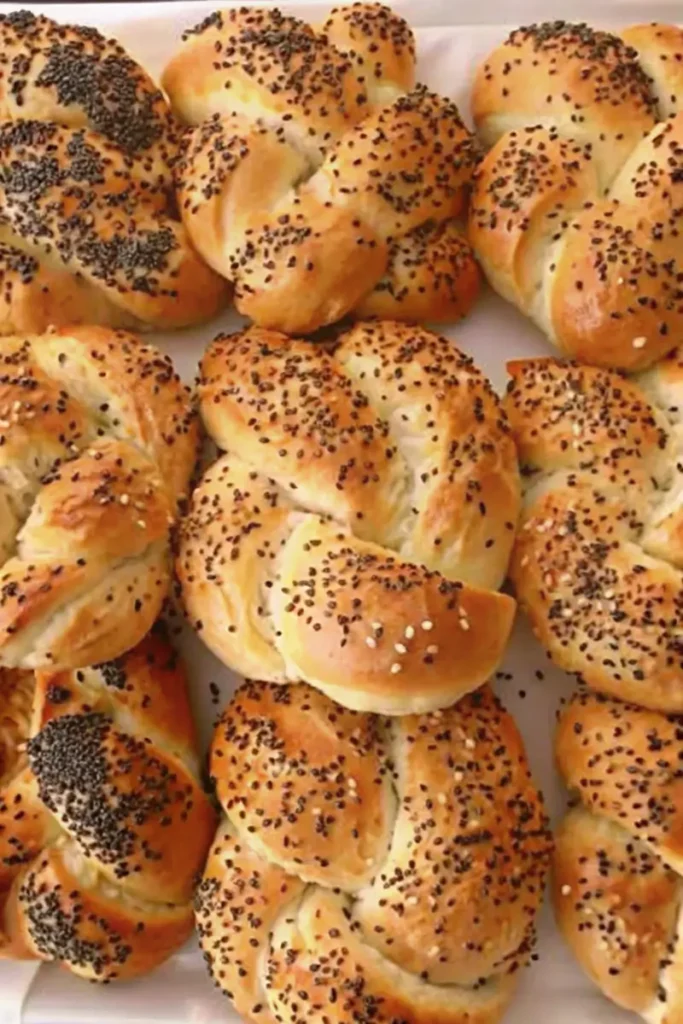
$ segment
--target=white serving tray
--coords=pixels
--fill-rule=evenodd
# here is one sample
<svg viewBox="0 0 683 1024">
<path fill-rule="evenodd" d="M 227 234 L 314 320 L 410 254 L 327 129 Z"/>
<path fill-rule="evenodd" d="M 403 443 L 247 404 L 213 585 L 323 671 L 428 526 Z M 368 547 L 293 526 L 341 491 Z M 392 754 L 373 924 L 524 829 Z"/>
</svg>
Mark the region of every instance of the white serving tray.
<svg viewBox="0 0 683 1024">
<path fill-rule="evenodd" d="M 213 990 L 194 941 L 152 976 L 137 982 L 102 988 L 89 985 L 54 967 L 0 961 L 0 1024 L 220 1024 L 240 1024 L 229 1003 Z M 422 81 L 457 100 L 464 115 L 468 115 L 468 91 L 476 63 L 515 26 L 535 20 L 561 17 L 590 20 L 595 25 L 616 26 L 644 20 L 680 21 L 683 11 L 680 0 L 490 0 L 397 0 L 393 4 L 416 28 Z M 502 668 L 514 678 L 497 682 L 497 690 L 522 727 L 535 773 L 554 821 L 562 812 L 565 798 L 553 766 L 552 741 L 558 704 L 574 690 L 571 679 L 553 668 L 521 619 Z M 539 960 L 526 974 L 504 1024 L 627 1024 L 635 1018 L 612 1007 L 579 971 L 555 930 L 547 907 L 540 927 Z M 152 3 L 23 4 L 30 9 L 61 20 L 95 25 L 116 36 L 156 77 L 173 51 L 182 31 L 218 6 L 229 7 L 240 3 L 172 0 Z M 506 359 L 550 353 L 542 334 L 510 307 L 489 291 L 468 319 L 447 333 L 479 363 L 500 390 L 504 387 Z M 210 699 L 209 682 L 217 682 L 226 701 L 236 680 L 189 632 L 179 641 L 189 668 L 193 702 L 205 746 L 219 708 Z M 205 328 L 151 337 L 172 356 L 188 382 L 193 380 L 202 351 L 219 330 L 238 327 L 240 319 L 230 312 Z M 316 0 L 306 3 L 281 5 L 290 13 L 316 20 L 334 0 Z M 17 9 L 17 4 L 0 3 L 0 14 Z"/>
</svg>

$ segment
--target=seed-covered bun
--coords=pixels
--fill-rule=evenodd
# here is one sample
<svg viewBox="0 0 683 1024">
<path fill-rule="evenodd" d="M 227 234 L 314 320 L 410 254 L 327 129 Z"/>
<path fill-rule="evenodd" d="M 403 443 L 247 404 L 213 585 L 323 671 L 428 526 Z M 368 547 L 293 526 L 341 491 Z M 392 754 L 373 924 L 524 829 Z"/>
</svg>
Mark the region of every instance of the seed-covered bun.
<svg viewBox="0 0 683 1024">
<path fill-rule="evenodd" d="M 558 831 L 554 878 L 554 904 L 562 932 L 583 967 L 611 1000 L 657 1024 L 676 1024 L 683 1012 L 683 987 L 680 980 L 683 957 L 679 927 L 681 883 L 683 867 L 683 797 L 680 767 L 683 757 L 683 719 L 585 692 L 576 696 L 562 717 L 557 736 L 557 763 L 570 791 L 578 797 L 578 805 L 571 810 Z"/>
<path fill-rule="evenodd" d="M 211 437 L 225 453 L 208 471 L 193 495 L 190 513 L 183 523 L 177 569 L 190 619 L 213 651 L 239 673 L 278 683 L 305 679 L 345 706 L 393 715 L 445 706 L 487 680 L 502 655 L 514 618 L 514 601 L 496 591 L 505 575 L 519 510 L 519 484 L 515 452 L 497 396 L 481 373 L 451 343 L 427 331 L 391 322 L 368 322 L 340 336 L 333 355 L 314 345 L 257 329 L 216 339 L 202 362 L 199 391 L 202 416 Z"/>
<path fill-rule="evenodd" d="M 378 1024 L 407 1019 L 418 1024 L 485 1024 L 499 1020 L 514 990 L 516 976 L 533 948 L 534 919 L 542 898 L 550 844 L 542 803 L 531 779 L 522 743 L 514 724 L 487 687 L 444 712 L 389 720 L 345 710 L 304 684 L 284 688 L 249 682 L 238 691 L 217 727 L 211 754 L 211 772 L 227 818 L 220 827 L 196 898 L 197 920 L 202 948 L 215 981 L 233 1000 L 239 1013 L 260 1024 L 355 1020 L 371 1005 Z"/>
<path fill-rule="evenodd" d="M 36 673 L 0 668 L 0 956 L 54 960 L 86 979 L 100 981 L 126 979 L 149 971 L 181 946 L 192 929 L 191 896 L 194 876 L 201 868 L 215 823 L 213 811 L 199 784 L 196 744 L 183 668 L 163 635 L 155 633 L 123 657 L 82 670 Z"/>
<path fill-rule="evenodd" d="M 234 283 L 236 307 L 260 326 L 295 333 L 309 333 L 352 312 L 408 320 L 453 320 L 468 311 L 477 294 L 478 272 L 470 249 L 455 219 L 462 210 L 478 151 L 454 104 L 414 84 L 414 43 L 411 29 L 397 14 L 379 4 L 355 4 L 334 10 L 319 31 L 274 9 L 245 8 L 215 13 L 186 35 L 184 46 L 165 70 L 163 82 L 179 117 L 193 126 L 177 174 L 181 215 L 194 244 L 211 267 Z"/>
<path fill-rule="evenodd" d="M 527 611 L 537 636 L 562 668 L 579 674 L 593 689 L 655 709 L 683 712 L 683 650 L 680 643 L 682 570 L 680 419 L 683 408 L 683 366 L 680 353 L 674 353 L 650 372 L 630 379 L 614 372 L 542 359 L 520 360 L 508 365 L 512 377 L 504 404 L 518 448 L 527 491 L 521 526 L 509 569 L 521 606 Z"/>
<path fill-rule="evenodd" d="M 189 394 L 175 373 L 170 359 L 130 334 L 90 327 L 58 330 L 40 337 L 0 339 L 0 665 L 19 667 L 78 667 L 117 656 L 141 640 L 156 618 L 170 586 L 169 531 L 188 488 L 195 461 L 198 434 Z"/>
<path fill-rule="evenodd" d="M 680 284 L 683 268 L 677 211 L 683 202 L 683 115 L 678 110 L 683 91 L 683 31 L 663 25 L 634 26 L 619 36 L 564 22 L 553 22 L 516 30 L 480 67 L 473 91 L 473 112 L 482 141 L 492 148 L 477 171 L 469 219 L 469 237 L 486 274 L 496 290 L 534 320 L 556 346 L 571 356 L 596 365 L 634 370 L 652 365 L 677 343 L 683 324 Z"/>
</svg>

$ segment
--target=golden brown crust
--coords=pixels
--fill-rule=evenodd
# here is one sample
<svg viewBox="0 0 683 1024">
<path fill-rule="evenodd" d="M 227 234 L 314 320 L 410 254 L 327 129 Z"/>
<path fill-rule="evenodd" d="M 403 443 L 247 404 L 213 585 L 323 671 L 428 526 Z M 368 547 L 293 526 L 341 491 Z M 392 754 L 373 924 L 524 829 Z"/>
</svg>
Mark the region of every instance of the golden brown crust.
<svg viewBox="0 0 683 1024">
<path fill-rule="evenodd" d="M 477 154 L 473 139 L 452 103 L 413 85 L 414 43 L 408 25 L 386 6 L 360 3 L 335 9 L 317 34 L 309 26 L 272 9 L 243 9 L 217 12 L 187 34 L 185 46 L 168 67 L 163 80 L 179 113 L 193 125 L 177 173 L 180 210 L 187 230 L 205 261 L 235 284 L 236 308 L 261 326 L 305 335 L 354 311 L 418 320 L 433 307 L 434 319 L 457 318 L 468 311 L 476 294 L 476 271 L 465 241 L 440 226 L 461 211 Z"/>
<path fill-rule="evenodd" d="M 217 655 L 242 673 L 278 682 L 304 678 L 351 708 L 402 714 L 442 706 L 482 683 L 495 668 L 510 631 L 515 606 L 508 597 L 492 592 L 505 573 L 520 502 L 515 453 L 495 393 L 469 359 L 431 333 L 394 322 L 360 324 L 340 338 L 334 353 L 260 329 L 217 339 L 204 357 L 199 388 L 202 413 L 210 435 L 227 454 L 204 476 L 183 525 L 177 568 L 190 617 Z"/>
<path fill-rule="evenodd" d="M 554 899 L 559 925 L 584 968 L 611 999 L 659 1024 L 674 1024 L 680 1011 L 681 944 L 678 929 L 680 911 L 683 829 L 681 821 L 680 766 L 683 755 L 683 733 L 680 716 L 667 715 L 589 693 L 576 694 L 561 718 L 557 738 L 557 764 L 568 786 L 582 804 L 568 815 L 559 832 L 555 862 Z"/>
<path fill-rule="evenodd" d="M 681 329 L 680 261 L 677 212 L 683 201 L 683 120 L 671 91 L 683 78 L 681 29 L 663 25 L 637 26 L 624 32 L 624 39 L 580 25 L 556 22 L 519 29 L 481 66 L 474 92 L 475 114 L 486 142 L 496 143 L 478 171 L 470 215 L 470 239 L 493 287 L 534 320 L 560 349 L 575 358 L 602 366 L 633 370 L 650 366 L 670 350 Z M 624 43 L 631 38 L 641 46 L 643 57 Z"/>
<path fill-rule="evenodd" d="M 197 747 L 189 708 L 186 673 L 160 629 L 127 655 L 84 670 L 34 674 L 2 669 L 0 682 L 0 956 L 54 959 L 86 978 L 102 981 L 133 977 L 152 969 L 178 948 L 188 936 L 192 925 L 191 893 L 196 874 L 200 871 L 215 825 L 215 814 L 197 779 Z"/>
<path fill-rule="evenodd" d="M 135 163 L 115 144 L 87 129 L 64 128 L 52 122 L 28 120 L 0 124 L 0 157 L 8 169 L 0 185 L 5 243 L 25 250 L 34 260 L 6 273 L 5 290 L 9 290 L 14 279 L 26 286 L 32 282 L 38 295 L 46 280 L 42 266 L 76 277 L 75 290 L 81 292 L 80 277 L 101 293 L 106 324 L 176 329 L 208 319 L 218 311 L 226 299 L 226 286 L 197 256 L 182 225 L 162 208 Z M 42 307 L 51 315 L 58 310 L 59 296 L 54 303 L 40 299 L 35 313 Z M 91 301 L 77 320 L 96 311 Z M 34 323 L 35 327 L 44 331 L 50 323 Z"/>
<path fill-rule="evenodd" d="M 650 80 L 651 88 L 657 98 L 659 116 L 664 119 L 678 112 L 683 91 L 683 30 L 678 26 L 654 23 L 632 25 L 618 33 L 628 46 L 636 50 L 638 62 Z"/>
<path fill-rule="evenodd" d="M 242 840 L 257 853 L 304 881 L 354 891 L 369 883 L 386 855 L 394 812 L 393 797 L 378 719 L 339 707 L 309 686 L 276 687 L 249 682 L 239 689 L 217 726 L 211 750 L 210 768 L 218 798 Z"/>
<path fill-rule="evenodd" d="M 661 966 L 671 957 L 678 921 L 678 909 L 682 895 L 680 878 L 641 843 L 637 836 L 600 816 L 578 807 L 568 814 L 557 831 L 553 878 L 553 899 L 557 920 L 564 937 L 583 968 L 608 997 L 626 1009 L 646 1015 L 659 1002 Z"/>
<path fill-rule="evenodd" d="M 529 615 L 535 631 L 558 665 L 579 674 L 594 689 L 662 711 L 683 711 L 680 639 L 680 598 L 683 552 L 676 469 L 678 445 L 676 391 L 678 359 L 672 356 L 663 369 L 631 381 L 614 372 L 544 360 L 523 360 L 510 365 L 513 377 L 505 404 L 530 490 L 509 571 L 521 604 Z"/>
<path fill-rule="evenodd" d="M 472 105 L 477 130 L 487 146 L 491 146 L 507 131 L 541 123 L 553 126 L 563 136 L 581 143 L 590 142 L 598 165 L 602 188 L 607 186 L 639 140 L 654 127 L 657 113 L 656 100 L 645 72 L 639 63 L 635 52 L 619 36 L 581 24 L 556 21 L 523 27 L 512 32 L 506 41 L 492 52 L 479 67 L 473 88 Z"/>
<path fill-rule="evenodd" d="M 371 105 L 380 105 L 389 102 L 397 93 L 409 91 L 415 85 L 415 69 L 416 59 L 414 34 L 407 23 L 399 15 L 383 4 L 356 2 L 333 8 L 322 26 L 321 32 L 334 47 L 351 56 L 363 69 L 359 78 Z"/>
<path fill-rule="evenodd" d="M 0 496 L 4 513 L 0 527 L 1 580 L 0 609 L 0 660 L 5 665 L 68 667 L 113 658 L 142 638 L 157 616 L 169 585 L 169 528 L 185 496 L 195 461 L 198 435 L 190 400 L 169 359 L 130 335 L 101 328 L 75 328 L 40 337 L 4 339 L 0 344 Z"/>
<path fill-rule="evenodd" d="M 440 222 L 426 222 L 390 245 L 387 270 L 375 287 L 356 307 L 355 312 L 361 318 L 375 318 L 415 322 L 444 323 L 456 321 L 466 315 L 475 303 L 480 289 L 480 273 L 471 248 L 460 225 L 454 220 Z"/>
<path fill-rule="evenodd" d="M 299 1024 L 302 1020 L 360 1021 L 361 1008 L 376 1007 L 372 1016 L 384 1024 L 400 1019 L 413 1023 L 490 1024 L 499 1020 L 533 944 L 533 920 L 542 898 L 550 844 L 542 803 L 531 781 L 521 741 L 512 721 L 487 688 L 446 711 L 392 722 L 345 711 L 304 684 L 281 688 L 249 682 L 237 692 L 217 729 L 211 768 L 229 824 L 221 826 L 195 902 L 200 940 L 214 980 L 256 1024 Z M 363 845 L 367 860 L 342 879 Z M 356 891 L 365 875 L 372 884 Z M 310 855 L 319 860 L 311 872 Z"/>
</svg>

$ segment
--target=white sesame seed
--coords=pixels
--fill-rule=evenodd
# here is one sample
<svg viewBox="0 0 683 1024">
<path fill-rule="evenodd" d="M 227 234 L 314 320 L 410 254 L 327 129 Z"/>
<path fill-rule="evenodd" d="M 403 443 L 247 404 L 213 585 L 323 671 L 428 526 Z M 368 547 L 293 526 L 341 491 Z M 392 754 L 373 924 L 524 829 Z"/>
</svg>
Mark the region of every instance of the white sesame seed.
<svg viewBox="0 0 683 1024">
<path fill-rule="evenodd" d="M 421 622 L 421 627 L 424 631 L 428 631 L 432 630 L 433 626 L 433 622 L 429 620 L 425 620 Z"/>
<path fill-rule="evenodd" d="M 571 618 L 573 614 L 573 610 L 570 608 L 564 608 L 562 612 L 562 616 L 565 618 Z"/>
<path fill-rule="evenodd" d="M 122 494 L 119 499 L 120 503 L 120 504 L 125 506 L 129 504 L 130 499 L 128 494 Z"/>
<path fill-rule="evenodd" d="M 357 789 L 357 782 L 354 777 L 349 777 L 348 782 L 348 786 L 353 789 Z"/>
<path fill-rule="evenodd" d="M 583 429 L 581 425 L 577 423 L 572 424 L 572 433 L 577 437 L 581 435 Z"/>
<path fill-rule="evenodd" d="M 374 637 L 367 636 L 365 641 L 367 646 L 373 649 L 377 647 L 377 642 Z"/>
<path fill-rule="evenodd" d="M 428 954 L 428 958 L 435 958 L 439 954 L 440 948 L 438 945 L 434 945 L 429 949 Z"/>
<path fill-rule="evenodd" d="M 401 643 L 394 643 L 394 647 L 397 653 L 402 654 L 407 654 L 407 649 L 405 645 Z"/>
<path fill-rule="evenodd" d="M 564 884 L 561 889 L 561 894 L 564 896 L 569 896 L 571 893 L 571 886 Z"/>
<path fill-rule="evenodd" d="M 321 808 L 315 807 L 312 810 L 313 817 L 314 816 L 319 816 L 323 813 L 322 812 Z"/>
<path fill-rule="evenodd" d="M 471 750 L 475 749 L 476 745 L 475 741 L 468 737 L 465 741 L 465 747 L 470 750 Z"/>
<path fill-rule="evenodd" d="M 400 663 L 396 662 L 397 663 L 393 663 L 390 670 L 392 674 L 397 674 L 401 672 L 402 671 L 402 667 Z"/>
<path fill-rule="evenodd" d="M 439 793 L 437 799 L 438 803 L 442 806 L 446 805 L 447 801 L 445 794 L 441 793 Z"/>
<path fill-rule="evenodd" d="M 418 896 L 410 896 L 405 899 L 405 905 L 410 906 L 414 906 L 418 905 Z"/>
<path fill-rule="evenodd" d="M 528 565 L 529 561 L 529 556 L 525 554 L 522 558 L 520 563 L 521 567 L 524 567 Z"/>
<path fill-rule="evenodd" d="M 640 349 L 644 347 L 647 342 L 647 338 L 644 336 L 640 336 L 633 339 L 632 345 L 636 349 Z"/>
<path fill-rule="evenodd" d="M 464 773 L 461 771 L 458 771 L 454 772 L 454 780 L 458 783 L 463 781 L 464 779 Z"/>
<path fill-rule="evenodd" d="M 136 522 L 137 526 L 142 529 L 146 528 L 146 523 L 143 519 L 138 519 Z"/>
<path fill-rule="evenodd" d="M 481 826 L 481 822 L 478 818 L 473 818 L 469 823 L 469 828 L 471 829 L 475 829 L 480 827 Z"/>
<path fill-rule="evenodd" d="M 467 631 L 471 628 L 469 622 L 466 618 L 459 618 L 459 624 L 462 630 Z"/>
<path fill-rule="evenodd" d="M 382 624 L 376 621 L 371 623 L 371 628 L 376 631 L 380 630 L 382 628 Z"/>
<path fill-rule="evenodd" d="M 405 628 L 405 634 L 406 639 L 412 639 L 415 635 L 415 631 L 414 626 L 410 625 Z"/>
<path fill-rule="evenodd" d="M 430 645 L 426 648 L 427 654 L 431 655 L 435 655 L 439 652 L 439 648 L 437 645 L 431 644 L 433 645 Z"/>
</svg>

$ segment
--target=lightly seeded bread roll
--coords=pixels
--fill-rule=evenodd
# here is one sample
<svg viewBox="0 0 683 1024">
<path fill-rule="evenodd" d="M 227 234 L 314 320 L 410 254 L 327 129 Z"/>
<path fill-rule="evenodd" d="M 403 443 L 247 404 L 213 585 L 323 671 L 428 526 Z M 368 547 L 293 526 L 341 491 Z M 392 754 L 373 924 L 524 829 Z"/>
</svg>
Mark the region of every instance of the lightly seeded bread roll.
<svg viewBox="0 0 683 1024">
<path fill-rule="evenodd" d="M 118 44 L 90 28 L 57 24 L 49 18 L 22 11 L 0 16 L 0 159 L 4 168 L 0 184 L 0 334 L 39 333 L 51 326 L 90 323 L 134 329 L 178 328 L 210 319 L 228 299 L 227 286 L 200 261 L 172 207 L 173 166 L 178 156 L 178 129 L 165 98 L 146 73 Z"/>
<path fill-rule="evenodd" d="M 192 931 L 192 889 L 195 875 L 201 870 L 215 825 L 215 815 L 198 779 L 198 754 L 183 667 L 161 631 L 155 631 L 123 657 L 78 671 L 40 672 L 0 669 L 0 956 L 52 960 L 87 980 L 105 982 L 128 979 L 150 971 L 179 948 Z"/>
<path fill-rule="evenodd" d="M 636 370 L 652 365 L 677 344 L 683 325 L 683 253 L 679 236 L 679 214 L 683 201 L 683 114 L 678 112 L 683 90 L 683 30 L 663 25 L 635 26 L 618 36 L 583 25 L 553 22 L 516 30 L 480 67 L 473 90 L 473 111 L 480 138 L 492 148 L 477 171 L 469 218 L 469 237 L 492 287 L 530 317 L 565 354 L 596 365 Z"/>
<path fill-rule="evenodd" d="M 514 601 L 497 591 L 505 576 L 519 510 L 519 482 L 516 455 L 497 396 L 479 370 L 448 341 L 425 330 L 391 322 L 367 322 L 340 336 L 334 352 L 258 328 L 216 339 L 202 361 L 199 391 L 201 414 L 210 436 L 225 453 L 207 472 L 193 494 L 190 511 L 181 528 L 177 570 L 189 619 L 215 654 L 238 673 L 275 682 L 305 680 L 347 707 L 399 715 L 442 707 L 485 682 L 502 657 L 514 617 Z"/>
<path fill-rule="evenodd" d="M 446 711 L 391 720 L 345 710 L 304 684 L 281 687 L 252 682 L 239 689 L 217 727 L 211 753 L 211 773 L 226 817 L 218 831 L 196 899 L 197 923 L 204 955 L 217 985 L 234 1001 L 237 1011 L 253 1024 L 294 1024 L 372 1020 L 374 1024 L 492 1024 L 500 1020 L 534 944 L 534 920 L 542 900 L 551 842 L 541 799 L 531 779 L 521 738 L 512 720 L 486 686 Z"/>
<path fill-rule="evenodd" d="M 19 337 L 0 339 L 0 665 L 25 668 L 78 667 L 116 657 L 142 639 L 157 617 L 170 585 L 170 528 L 185 498 L 196 460 L 198 429 L 189 394 L 180 381 L 169 358 L 130 335 L 97 327 L 74 327 L 31 338 Z"/>
<path fill-rule="evenodd" d="M 191 238 L 209 265 L 234 283 L 237 308 L 261 326 L 293 333 L 309 333 L 354 311 L 361 316 L 383 316 L 405 320 L 452 320 L 466 313 L 477 295 L 479 276 L 470 248 L 457 225 L 477 155 L 475 143 L 452 103 L 414 85 L 414 38 L 408 25 L 388 8 L 378 4 L 354 4 L 335 9 L 317 34 L 309 25 L 273 9 L 245 8 L 217 12 L 185 35 L 184 45 L 167 67 L 162 80 L 178 116 L 193 127 L 177 172 L 179 209 Z"/>
</svg>

